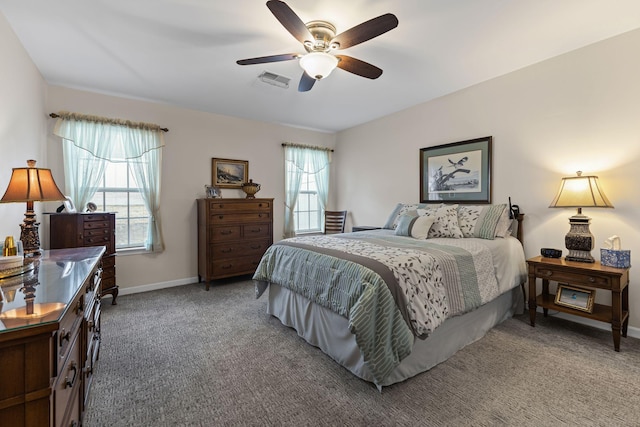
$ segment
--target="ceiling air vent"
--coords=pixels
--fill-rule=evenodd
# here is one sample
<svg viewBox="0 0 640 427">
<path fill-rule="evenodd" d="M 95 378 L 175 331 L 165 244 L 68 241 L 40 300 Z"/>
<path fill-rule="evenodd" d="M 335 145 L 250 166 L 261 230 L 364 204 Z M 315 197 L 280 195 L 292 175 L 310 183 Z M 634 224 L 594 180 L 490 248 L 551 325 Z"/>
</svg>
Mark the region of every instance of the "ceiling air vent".
<svg viewBox="0 0 640 427">
<path fill-rule="evenodd" d="M 262 81 L 271 85 L 287 89 L 289 86 L 290 78 L 285 77 L 271 72 L 264 71 L 257 77 Z"/>
</svg>

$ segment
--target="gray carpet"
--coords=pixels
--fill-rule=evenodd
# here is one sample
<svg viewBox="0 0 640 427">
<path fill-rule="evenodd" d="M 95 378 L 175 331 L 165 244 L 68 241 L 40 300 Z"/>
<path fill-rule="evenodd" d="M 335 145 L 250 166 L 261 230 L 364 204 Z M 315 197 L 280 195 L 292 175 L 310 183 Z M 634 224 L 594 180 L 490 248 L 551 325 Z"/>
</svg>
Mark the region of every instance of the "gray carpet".
<svg viewBox="0 0 640 427">
<path fill-rule="evenodd" d="M 379 392 L 372 384 L 360 380 L 266 313 L 266 298 L 255 299 L 252 282 L 245 280 L 214 286 L 206 293 L 203 283 L 120 297 L 115 307 L 105 298 L 102 320 L 102 348 L 85 416 L 85 426 L 356 426 L 461 426 L 539 425 L 622 426 L 640 425 L 640 340 L 623 337 L 620 354 L 613 351 L 611 333 L 558 319 L 539 316 L 536 328 L 530 328 L 527 317 L 510 318 L 479 340 L 428 372 Z"/>
</svg>

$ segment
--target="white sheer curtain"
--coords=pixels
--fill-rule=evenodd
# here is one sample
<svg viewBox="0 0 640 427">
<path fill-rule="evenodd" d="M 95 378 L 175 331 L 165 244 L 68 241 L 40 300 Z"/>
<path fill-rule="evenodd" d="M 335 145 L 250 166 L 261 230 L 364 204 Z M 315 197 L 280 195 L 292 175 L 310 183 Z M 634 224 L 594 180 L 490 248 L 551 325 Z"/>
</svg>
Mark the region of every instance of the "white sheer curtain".
<svg viewBox="0 0 640 427">
<path fill-rule="evenodd" d="M 123 139 L 124 151 L 126 158 L 132 160 L 129 162 L 133 174 L 150 217 L 145 245 L 145 249 L 152 252 L 162 252 L 164 248 L 160 215 L 160 205 L 161 173 L 163 136 L 160 132 L 144 129 L 123 128 Z"/>
<path fill-rule="evenodd" d="M 304 173 L 316 174 L 316 183 L 318 190 L 318 197 L 322 210 L 326 208 L 328 197 L 329 180 L 330 170 L 330 153 L 327 149 L 290 144 L 286 144 L 284 148 L 285 158 L 285 200 L 284 233 L 284 238 L 294 237 L 296 228 L 294 211 L 298 198 L 302 179 Z"/>
<path fill-rule="evenodd" d="M 149 227 L 144 249 L 155 252 L 162 252 L 164 248 L 159 211 L 160 201 L 162 149 L 164 145 L 163 133 L 159 128 L 149 127 L 112 120 L 72 114 L 67 114 L 57 120 L 53 133 L 63 139 L 65 179 L 66 192 L 78 207 L 83 207 L 91 200 L 103 178 L 107 161 L 112 162 L 128 161 L 150 217 Z"/>
<path fill-rule="evenodd" d="M 103 177 L 107 160 L 110 156 L 111 147 L 101 142 L 115 139 L 116 135 L 112 126 L 104 123 L 94 123 L 81 121 L 60 119 L 55 123 L 54 134 L 63 137 L 63 155 L 65 175 L 65 188 L 66 196 L 70 197 L 78 208 L 82 209 L 92 198 Z"/>
</svg>

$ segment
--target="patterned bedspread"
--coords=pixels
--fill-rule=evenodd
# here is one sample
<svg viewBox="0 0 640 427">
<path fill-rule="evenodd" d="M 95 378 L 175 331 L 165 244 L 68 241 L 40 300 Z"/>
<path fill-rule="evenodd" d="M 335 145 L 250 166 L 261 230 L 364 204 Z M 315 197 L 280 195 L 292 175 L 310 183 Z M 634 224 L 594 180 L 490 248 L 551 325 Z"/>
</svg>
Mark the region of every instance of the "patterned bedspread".
<svg viewBox="0 0 640 427">
<path fill-rule="evenodd" d="M 269 282 L 276 283 L 297 293 L 347 318 L 365 361 L 377 382 L 381 382 L 411 351 L 414 337 L 424 338 L 449 317 L 465 313 L 497 297 L 499 293 L 491 251 L 475 239 L 452 239 L 454 244 L 435 243 L 431 241 L 399 237 L 392 234 L 359 232 L 337 235 L 298 237 L 278 242 L 267 250 L 254 276 L 258 298 Z"/>
</svg>

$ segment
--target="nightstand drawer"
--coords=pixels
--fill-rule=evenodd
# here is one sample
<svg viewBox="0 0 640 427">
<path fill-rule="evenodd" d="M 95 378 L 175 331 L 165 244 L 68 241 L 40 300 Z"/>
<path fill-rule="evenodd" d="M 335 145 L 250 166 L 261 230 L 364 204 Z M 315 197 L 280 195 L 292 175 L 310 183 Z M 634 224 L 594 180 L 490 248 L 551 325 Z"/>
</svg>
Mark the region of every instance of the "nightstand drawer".
<svg viewBox="0 0 640 427">
<path fill-rule="evenodd" d="M 558 282 L 602 288 L 611 288 L 611 281 L 610 277 L 593 274 L 575 273 L 568 271 L 562 271 L 542 266 L 535 266 L 535 275 L 541 278 Z"/>
</svg>

